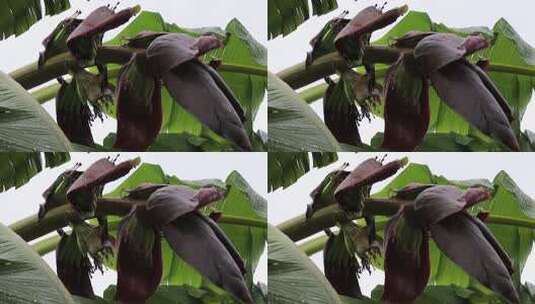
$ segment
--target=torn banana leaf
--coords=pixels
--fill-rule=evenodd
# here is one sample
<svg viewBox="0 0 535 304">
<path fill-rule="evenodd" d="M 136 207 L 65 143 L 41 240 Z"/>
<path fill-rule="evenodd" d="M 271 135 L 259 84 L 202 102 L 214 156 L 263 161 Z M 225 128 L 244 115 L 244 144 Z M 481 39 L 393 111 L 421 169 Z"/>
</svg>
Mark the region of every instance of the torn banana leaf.
<svg viewBox="0 0 535 304">
<path fill-rule="evenodd" d="M 118 276 L 117 285 L 117 291 L 115 299 L 121 303 L 143 303 L 155 293 L 161 280 L 163 269 L 161 241 L 160 233 L 138 220 L 135 210 L 121 221 L 118 234 L 119 246 L 117 261 L 117 272 Z"/>
<path fill-rule="evenodd" d="M 145 55 L 139 54 L 134 54 L 132 58 L 123 68 L 118 80 L 117 95 L 117 137 L 114 144 L 114 148 L 126 151 L 145 151 L 156 139 L 160 131 L 162 122 L 161 81 L 149 74 L 148 70 L 147 61 Z"/>
<path fill-rule="evenodd" d="M 213 131 L 237 144 L 243 150 L 248 151 L 252 149 L 251 144 L 243 124 L 245 119 L 243 110 L 235 96 L 219 74 L 211 67 L 199 61 L 196 57 L 214 47 L 218 46 L 210 36 L 202 37 L 195 39 L 184 34 L 168 34 L 157 38 L 153 41 L 147 50 L 148 61 L 155 73 L 163 78 L 164 83 L 174 100 L 189 112 L 196 116 L 199 120 Z"/>
<path fill-rule="evenodd" d="M 429 83 L 418 71 L 418 67 L 412 55 L 406 54 L 401 56 L 395 64 L 389 69 L 385 78 L 385 104 L 384 108 L 385 132 L 382 148 L 393 151 L 412 151 L 421 144 L 427 131 L 430 119 L 429 96 Z"/>
</svg>

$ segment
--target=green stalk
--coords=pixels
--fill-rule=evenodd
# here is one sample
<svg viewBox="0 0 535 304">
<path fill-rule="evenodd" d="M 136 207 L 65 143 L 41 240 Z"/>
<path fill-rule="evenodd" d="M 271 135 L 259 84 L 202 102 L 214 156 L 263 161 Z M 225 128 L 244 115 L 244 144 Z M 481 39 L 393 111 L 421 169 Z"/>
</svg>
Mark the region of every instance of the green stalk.
<svg viewBox="0 0 535 304">
<path fill-rule="evenodd" d="M 49 211 L 43 218 L 39 220 L 36 214 L 28 217 L 10 225 L 11 229 L 27 242 L 38 238 L 61 228 L 65 227 L 72 221 L 78 218 L 77 213 L 70 204 L 66 204 Z M 97 202 L 97 206 L 95 216 L 105 216 L 109 215 L 124 216 L 128 214 L 135 205 L 142 205 L 146 203 L 145 201 L 139 201 L 124 199 L 114 199 L 100 198 Z M 265 228 L 266 224 L 264 221 L 244 218 L 240 217 L 226 216 L 225 221 L 232 224 L 243 225 Z"/>
<path fill-rule="evenodd" d="M 32 92 L 31 91 L 31 95 L 41 104 L 44 104 L 49 101 L 55 98 L 61 86 L 58 82 L 54 84 L 50 85 L 36 90 Z M 118 77 L 121 69 L 117 67 L 113 68 L 111 68 L 108 72 L 108 76 L 109 80 L 113 79 Z"/>
<path fill-rule="evenodd" d="M 35 87 L 68 73 L 70 68 L 76 67 L 76 59 L 68 52 L 66 52 L 55 56 L 46 62 L 45 65 L 39 68 L 37 62 L 32 63 L 10 73 L 10 76 L 20 84 L 27 90 Z M 118 46 L 104 46 L 98 50 L 96 61 L 105 64 L 123 64 L 129 61 L 131 57 L 134 53 L 144 52 L 144 50 Z M 233 64 L 229 64 L 223 63 L 219 68 L 220 71 L 234 72 L 262 76 L 266 77 L 267 73 L 266 69 L 261 67 Z"/>
<path fill-rule="evenodd" d="M 311 104 L 318 100 L 323 98 L 328 87 L 329 86 L 325 83 L 320 84 L 304 90 L 299 93 L 299 95 L 306 103 Z M 376 70 L 376 77 L 377 79 L 385 77 L 388 67 L 381 67 Z M 364 69 L 362 67 L 356 68 L 357 72 L 363 73 Z"/>
<path fill-rule="evenodd" d="M 408 203 L 407 201 L 392 199 L 380 199 L 368 198 L 363 203 L 363 208 L 361 212 L 350 215 L 346 212 L 338 207 L 338 204 L 332 204 L 325 208 L 318 210 L 310 219 L 306 219 L 304 214 L 288 220 L 278 225 L 279 229 L 295 242 L 315 234 L 325 229 L 335 226 L 338 222 L 343 221 L 348 219 L 352 220 L 360 218 L 367 215 L 377 215 L 392 216 L 398 211 L 400 207 Z"/>
<path fill-rule="evenodd" d="M 317 59 L 313 64 L 308 67 L 305 66 L 305 62 L 301 62 L 278 73 L 277 76 L 283 80 L 295 90 L 336 73 L 338 69 L 343 69 L 347 68 L 347 64 L 336 52 L 332 52 Z M 400 50 L 390 47 L 369 46 L 365 52 L 367 58 L 363 58 L 363 62 L 374 64 L 380 63 L 385 64 L 392 64 L 397 58 L 401 54 Z M 535 68 L 529 67 L 524 67 L 502 64 L 493 64 L 491 63 L 487 69 L 491 72 L 509 73 L 512 74 L 530 76 L 535 76 Z"/>
<path fill-rule="evenodd" d="M 266 229 L 266 222 L 260 220 L 256 220 L 237 216 L 228 216 L 223 215 L 218 221 L 218 223 L 224 224 L 239 225 L 262 228 L 262 229 Z M 32 245 L 32 247 L 38 254 L 42 256 L 51 252 L 55 250 L 60 240 L 60 235 L 55 235 L 40 241 Z M 111 222 L 109 228 L 111 230 L 117 229 L 117 224 L 114 228 Z"/>
<path fill-rule="evenodd" d="M 531 229 L 535 229 L 535 220 L 529 219 L 521 219 L 503 216 L 491 215 L 485 220 L 485 224 L 510 225 L 508 226 L 522 227 Z M 323 250 L 328 239 L 327 235 L 322 235 L 307 241 L 302 244 L 298 246 L 308 257 L 319 252 Z M 386 220 L 376 221 L 376 227 L 377 231 L 383 230 L 386 224 Z"/>
</svg>

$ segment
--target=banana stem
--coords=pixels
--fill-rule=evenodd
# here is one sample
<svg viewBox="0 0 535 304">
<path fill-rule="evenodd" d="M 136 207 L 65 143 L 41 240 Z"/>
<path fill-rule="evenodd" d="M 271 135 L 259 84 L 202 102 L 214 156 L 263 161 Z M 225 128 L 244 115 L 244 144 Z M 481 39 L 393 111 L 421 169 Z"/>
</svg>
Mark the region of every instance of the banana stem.
<svg viewBox="0 0 535 304">
<path fill-rule="evenodd" d="M 10 76 L 20 84 L 27 90 L 38 86 L 68 73 L 70 68 L 76 66 L 76 59 L 68 52 L 66 52 L 55 56 L 49 60 L 39 69 L 37 62 L 32 63 L 10 73 Z M 119 46 L 103 46 L 98 51 L 96 61 L 105 64 L 123 64 L 130 60 L 134 53 L 144 52 L 144 50 Z M 217 70 L 232 72 L 249 74 L 267 77 L 267 71 L 264 67 L 222 63 Z"/>
<path fill-rule="evenodd" d="M 223 215 L 218 221 L 218 223 L 223 224 L 240 225 L 261 228 L 266 230 L 266 222 L 243 217 L 235 216 L 227 216 Z M 40 241 L 32 245 L 32 247 L 38 254 L 42 256 L 51 252 L 55 250 L 60 240 L 60 235 L 55 235 Z M 114 223 L 110 223 L 109 230 L 114 230 L 118 228 L 113 226 Z"/>
<path fill-rule="evenodd" d="M 66 204 L 49 211 L 43 218 L 39 220 L 36 214 L 28 217 L 10 225 L 11 229 L 27 242 L 36 239 L 56 230 L 67 226 L 71 221 L 76 220 L 78 216 L 76 212 L 70 204 Z M 134 206 L 145 204 L 145 201 L 139 201 L 124 199 L 116 199 L 100 198 L 97 202 L 95 217 L 112 215 L 119 216 L 124 216 L 128 214 Z M 265 221 L 232 216 L 223 216 L 220 222 L 229 224 L 242 225 L 264 228 L 267 226 Z"/>
</svg>

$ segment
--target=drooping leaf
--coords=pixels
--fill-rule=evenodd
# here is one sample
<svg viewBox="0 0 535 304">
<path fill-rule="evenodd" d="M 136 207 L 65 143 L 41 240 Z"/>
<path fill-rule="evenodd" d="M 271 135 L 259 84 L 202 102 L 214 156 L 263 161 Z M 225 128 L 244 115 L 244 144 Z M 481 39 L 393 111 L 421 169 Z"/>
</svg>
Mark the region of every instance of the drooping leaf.
<svg viewBox="0 0 535 304">
<path fill-rule="evenodd" d="M 496 37 L 492 46 L 489 50 L 488 55 L 490 62 L 496 64 L 503 64 L 522 67 L 535 68 L 535 49 L 523 39 L 515 29 L 504 18 L 497 21 L 492 29 Z M 490 77 L 506 100 L 511 108 L 514 119 L 512 124 L 516 132 L 519 132 L 521 123 L 528 105 L 532 98 L 533 86 L 533 77 L 508 73 L 494 72 L 489 72 Z"/>
<path fill-rule="evenodd" d="M 225 28 L 227 35 L 224 48 L 215 50 L 204 56 L 204 60 L 219 60 L 225 64 L 233 64 L 242 66 L 253 67 L 258 70 L 264 70 L 264 74 L 241 73 L 226 71 L 219 71 L 221 76 L 236 97 L 244 111 L 245 120 L 244 125 L 249 135 L 254 131 L 253 124 L 256 118 L 261 105 L 265 101 L 265 97 L 267 82 L 267 48 L 255 39 L 247 29 L 238 19 L 234 18 L 229 22 Z"/>
<path fill-rule="evenodd" d="M 216 212 L 221 212 L 223 216 L 233 216 L 253 219 L 258 222 L 267 223 L 268 212 L 267 207 L 267 200 L 256 192 L 238 172 L 234 171 L 226 178 L 225 182 L 228 188 L 227 194 L 224 200 L 216 203 L 214 206 Z M 267 232 L 266 224 L 262 225 L 248 226 L 225 223 L 218 223 L 218 225 L 230 241 L 226 248 L 235 247 L 234 250 L 229 249 L 230 252 L 237 251 L 244 263 L 245 277 L 249 288 L 252 288 L 255 271 L 262 255 L 266 253 L 265 248 L 266 244 Z M 219 230 L 215 226 L 214 231 Z M 237 263 L 241 260 L 236 258 Z M 236 256 L 237 252 L 232 255 Z"/>
<path fill-rule="evenodd" d="M 324 303 L 341 304 L 342 302 L 336 291 L 321 272 L 307 256 L 285 235 L 275 227 L 268 224 L 268 267 L 269 271 L 268 282 L 268 302 L 290 304 L 304 303 L 317 304 Z"/>
<path fill-rule="evenodd" d="M 269 136 L 268 143 L 270 151 L 289 152 L 296 152 L 300 151 L 315 152 L 327 152 L 340 151 L 341 147 L 332 134 L 321 120 L 307 104 L 285 83 L 275 75 L 270 73 L 268 76 L 268 118 L 269 122 L 268 129 Z M 287 131 L 292 129 L 292 133 Z"/>
<path fill-rule="evenodd" d="M 70 144 L 67 138 L 56 123 L 29 93 L 16 82 L 6 74 L 0 72 L 0 150 L 7 151 L 59 151 L 63 152 L 72 150 Z"/>
<path fill-rule="evenodd" d="M 40 256 L 24 241 L 16 234 L 6 226 L 0 224 L 0 279 L 2 283 L 0 286 L 0 293 L 4 299 L 21 303 L 35 303 L 39 301 L 54 304 L 73 304 L 75 303 L 67 289 L 63 285 L 57 276 Z"/>
</svg>

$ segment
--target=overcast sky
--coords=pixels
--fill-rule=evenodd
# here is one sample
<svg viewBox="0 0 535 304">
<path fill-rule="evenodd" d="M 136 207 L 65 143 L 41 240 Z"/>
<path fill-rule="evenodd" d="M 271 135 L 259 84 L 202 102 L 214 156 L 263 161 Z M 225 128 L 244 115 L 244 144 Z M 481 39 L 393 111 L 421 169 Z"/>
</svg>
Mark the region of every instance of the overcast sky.
<svg viewBox="0 0 535 304">
<path fill-rule="evenodd" d="M 218 26 L 224 28 L 231 19 L 238 18 L 258 41 L 266 46 L 267 20 L 267 4 L 266 0 L 243 1 L 239 0 L 207 0 L 171 1 L 137 0 L 120 0 L 119 9 L 130 7 L 139 4 L 144 10 L 160 12 L 166 22 L 173 23 L 188 28 L 194 28 L 210 26 Z M 0 53 L 4 55 L 0 61 L 0 70 L 7 73 L 37 60 L 39 53 L 43 48 L 41 42 L 56 26 L 62 20 L 73 15 L 75 10 L 81 10 L 83 18 L 94 9 L 100 6 L 110 4 L 114 5 L 117 1 L 105 0 L 70 0 L 71 9 L 53 17 L 47 16 L 22 35 L 17 37 L 12 37 L 0 42 Z M 92 129 L 95 140 L 99 144 L 111 132 L 116 132 L 116 119 L 106 119 L 102 124 L 97 118 Z M 267 131 L 267 105 L 264 101 L 255 121 L 254 128 Z M 55 120 L 55 102 L 49 102 L 44 106 Z M 125 25 L 117 29 L 107 32 L 104 41 L 116 35 Z"/>
<path fill-rule="evenodd" d="M 526 12 L 535 12 L 535 1 L 513 0 L 508 1 L 462 0 L 433 1 L 425 0 L 389 0 L 386 8 L 388 9 L 407 4 L 410 10 L 427 12 L 434 22 L 440 22 L 452 27 L 485 26 L 490 28 L 502 17 L 506 19 L 529 45 L 535 46 L 535 31 L 531 18 L 527 18 Z M 307 52 L 311 49 L 309 43 L 310 39 L 316 35 L 329 20 L 346 10 L 350 12 L 349 16 L 353 16 L 363 8 L 377 3 L 381 4 L 385 1 L 367 0 L 338 0 L 339 9 L 320 17 L 313 17 L 302 25 L 296 31 L 285 37 L 279 37 L 268 42 L 269 52 L 269 69 L 273 72 L 277 72 L 304 60 Z M 365 119 L 359 129 L 364 142 L 368 142 L 378 132 L 384 132 L 384 121 L 380 119 L 375 119 L 370 123 Z M 522 124 L 523 129 L 535 130 L 535 103 L 531 102 L 528 108 Z M 323 118 L 322 102 L 318 101 L 311 106 L 319 116 Z M 390 27 L 374 33 L 372 40 L 383 35 Z"/>
<path fill-rule="evenodd" d="M 192 180 L 215 178 L 223 180 L 234 170 L 238 171 L 259 194 L 266 197 L 267 171 L 266 167 L 267 155 L 262 153 L 126 153 L 120 153 L 120 161 L 134 158 L 140 155 L 142 162 L 161 165 L 167 175 L 175 175 L 181 179 Z M 82 170 L 97 160 L 108 155 L 113 156 L 117 154 L 97 153 L 71 153 L 72 161 L 54 169 L 48 169 L 34 177 L 30 182 L 18 189 L 12 189 L 0 194 L 0 222 L 4 224 L 9 225 L 28 216 L 34 215 L 38 210 L 39 204 L 43 203 L 42 193 L 56 178 L 59 174 L 72 167 L 74 163 L 79 162 L 83 164 Z M 94 274 L 92 281 L 96 293 L 100 294 L 111 284 L 116 284 L 116 272 L 108 271 L 102 276 L 99 271 Z M 264 254 L 255 274 L 255 279 L 267 283 L 267 265 L 266 254 Z M 104 193 L 111 191 L 124 180 L 127 176 L 106 185 Z M 55 253 L 50 253 L 44 258 L 55 271 Z"/>
<path fill-rule="evenodd" d="M 412 163 L 427 164 L 434 175 L 442 175 L 446 178 L 456 180 L 482 178 L 491 180 L 502 170 L 506 171 L 526 194 L 535 199 L 535 190 L 534 183 L 535 175 L 532 170 L 526 170 L 526 164 L 531 164 L 535 162 L 535 155 L 527 153 L 415 153 L 408 154 L 395 153 L 388 153 L 387 162 L 407 156 Z M 278 190 L 268 194 L 270 223 L 276 225 L 289 219 L 304 213 L 306 209 L 306 205 L 312 203 L 309 194 L 323 179 L 329 172 L 340 167 L 345 161 L 350 164 L 350 171 L 363 161 L 379 154 L 365 153 L 339 153 L 339 161 L 327 167 L 320 169 L 313 169 L 290 187 L 284 190 Z M 374 271 L 371 276 L 366 272 L 361 273 L 360 285 L 364 294 L 369 295 L 372 289 L 378 284 L 384 284 L 384 275 L 382 271 Z M 524 270 L 522 279 L 535 283 L 535 254 L 532 253 Z M 323 259 L 322 252 L 314 255 L 312 259 L 319 268 L 323 270 Z M 372 193 L 379 191 L 391 178 L 386 181 L 375 184 L 372 189 Z M 323 233 L 317 233 L 316 237 Z"/>
</svg>

